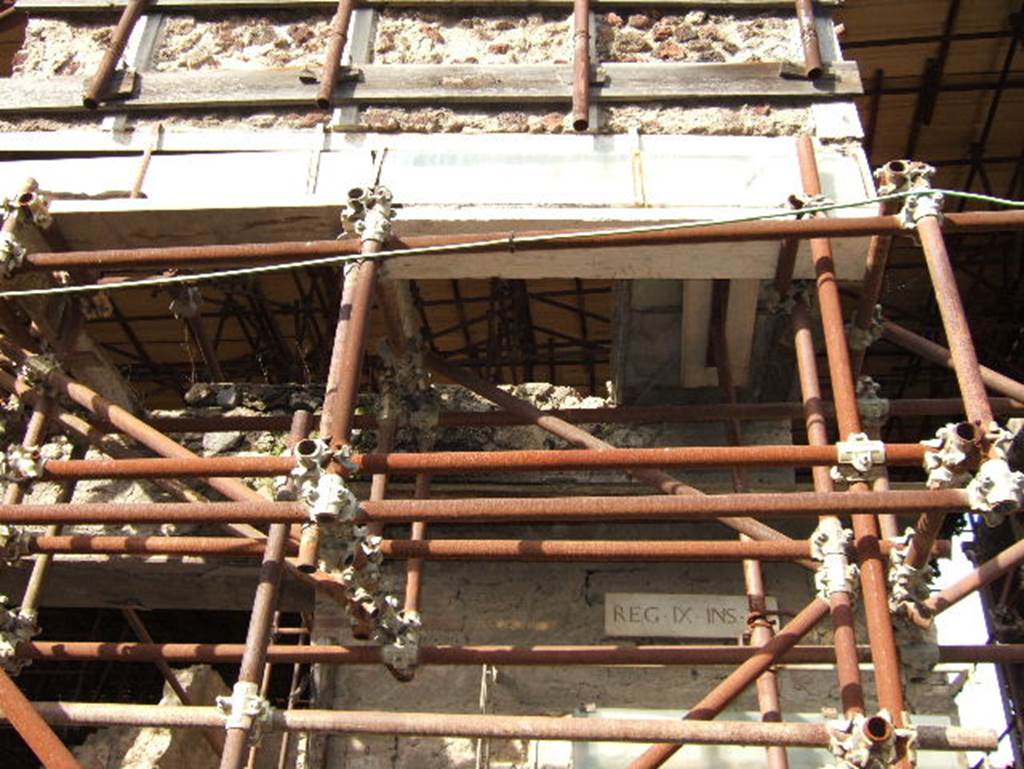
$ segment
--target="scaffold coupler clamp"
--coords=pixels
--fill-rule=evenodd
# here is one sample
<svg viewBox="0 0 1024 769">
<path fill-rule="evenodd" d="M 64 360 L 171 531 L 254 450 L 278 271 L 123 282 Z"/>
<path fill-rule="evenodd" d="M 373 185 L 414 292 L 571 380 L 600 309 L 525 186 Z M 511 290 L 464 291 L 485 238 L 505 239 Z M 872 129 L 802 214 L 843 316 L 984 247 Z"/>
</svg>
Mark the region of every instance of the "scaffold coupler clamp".
<svg viewBox="0 0 1024 769">
<path fill-rule="evenodd" d="M 13 198 L 3 198 L 1 205 L 4 220 L 18 212 L 26 212 L 32 224 L 41 229 L 48 229 L 52 224 L 52 216 L 50 212 L 50 202 L 48 197 L 36 191 L 26 191 Z"/>
<path fill-rule="evenodd" d="M 843 592 L 853 597 L 856 592 L 858 568 L 849 556 L 854 532 L 844 528 L 838 519 L 833 517 L 825 517 L 811 535 L 811 557 L 821 564 L 814 575 L 815 586 L 819 596 L 828 601 L 833 594 Z"/>
<path fill-rule="evenodd" d="M 847 324 L 847 335 L 849 348 L 856 351 L 865 350 L 883 337 L 884 321 L 883 309 L 881 304 L 876 304 L 872 311 L 870 325 L 865 330 L 853 323 Z"/>
<path fill-rule="evenodd" d="M 0 564 L 10 566 L 15 564 L 23 557 L 28 554 L 27 538 L 24 531 L 11 526 L 0 524 Z"/>
<path fill-rule="evenodd" d="M 231 695 L 216 697 L 216 705 L 225 718 L 225 730 L 240 729 L 247 731 L 249 742 L 255 744 L 259 743 L 265 728 L 269 726 L 272 714 L 272 706 L 268 700 L 260 696 L 258 683 L 239 681 L 234 684 Z"/>
<path fill-rule="evenodd" d="M 419 612 L 394 611 L 392 622 L 385 626 L 379 640 L 382 644 L 381 650 L 382 660 L 387 668 L 398 681 L 405 682 L 413 680 L 419 662 L 421 622 Z M 397 609 L 397 600 L 392 608 Z"/>
<path fill-rule="evenodd" d="M 890 401 L 880 396 L 880 384 L 870 377 L 865 375 L 857 379 L 856 393 L 858 408 L 862 421 L 868 425 L 880 427 L 888 421 L 890 410 Z"/>
<path fill-rule="evenodd" d="M 937 431 L 935 438 L 920 442 L 932 451 L 926 451 L 922 466 L 928 475 L 926 484 L 929 489 L 955 488 L 967 485 L 971 478 L 970 474 L 979 462 L 981 449 L 977 427 L 970 422 L 948 423 Z"/>
<path fill-rule="evenodd" d="M 1024 506 L 1024 472 L 1016 471 L 1011 468 L 1007 460 L 1007 453 L 1013 441 L 1013 434 L 1001 427 L 995 426 L 984 435 L 988 449 L 987 458 L 982 461 L 977 473 L 967 486 L 968 495 L 972 512 L 981 515 L 989 527 L 997 527 L 1010 515 L 1021 511 Z"/>
<path fill-rule="evenodd" d="M 813 282 L 808 280 L 793 280 L 788 293 L 783 297 L 773 285 L 769 284 L 762 289 L 761 302 L 764 311 L 771 315 L 791 315 L 797 302 L 801 302 L 811 311 L 815 306 L 816 290 Z"/>
<path fill-rule="evenodd" d="M 31 660 L 17 655 L 17 650 L 20 643 L 29 641 L 38 633 L 38 627 L 35 620 L 9 608 L 6 596 L 0 595 L 0 668 L 13 675 L 17 675 Z"/>
<path fill-rule="evenodd" d="M 889 566 L 888 575 L 890 611 L 895 615 L 907 617 L 916 611 L 920 615 L 920 608 L 930 596 L 932 582 L 937 574 L 929 561 L 919 568 L 911 567 L 906 561 L 910 543 L 914 533 L 913 528 L 908 528 L 902 537 L 893 538 L 889 558 Z"/>
<path fill-rule="evenodd" d="M 936 217 L 941 223 L 942 217 L 943 194 L 932 190 L 932 180 L 936 172 L 935 168 L 923 162 L 907 160 L 896 160 L 887 164 L 876 172 L 876 177 L 879 181 L 879 194 L 883 196 L 898 194 L 906 194 L 899 216 L 905 229 L 913 230 L 921 219 L 928 217 Z"/>
<path fill-rule="evenodd" d="M 349 190 L 347 203 L 342 215 L 342 222 L 346 229 L 350 229 L 363 241 L 376 241 L 383 244 L 390 236 L 394 214 L 394 208 L 392 204 L 392 194 L 389 189 L 381 185 L 366 188 L 358 187 Z"/>
<path fill-rule="evenodd" d="M 913 728 L 897 729 L 893 723 L 891 715 L 886 710 L 882 710 L 871 716 L 860 714 L 848 719 L 829 722 L 830 740 L 830 749 L 836 760 L 835 769 L 887 769 L 894 764 L 897 757 L 897 741 L 904 741 L 908 752 L 912 751 L 916 738 L 916 732 Z"/>
<path fill-rule="evenodd" d="M 0 474 L 6 480 L 17 483 L 24 482 L 41 478 L 44 472 L 46 459 L 38 447 L 26 447 L 19 444 L 11 444 L 0 458 Z"/>
<path fill-rule="evenodd" d="M 18 376 L 31 387 L 45 390 L 50 387 L 50 377 L 56 372 L 62 371 L 61 365 L 55 356 L 51 354 L 32 354 L 27 356 L 22 364 L 18 369 Z"/>
<path fill-rule="evenodd" d="M 291 472 L 291 476 L 298 488 L 298 498 L 306 503 L 310 521 L 314 523 L 349 522 L 354 520 L 359 507 L 358 499 L 348 487 L 343 476 L 327 469 L 329 464 L 336 454 L 325 440 L 308 438 L 298 442 L 291 452 L 296 461 L 296 466 Z"/>
<path fill-rule="evenodd" d="M 885 444 L 881 441 L 872 439 L 865 433 L 851 433 L 846 440 L 837 442 L 837 465 L 831 468 L 830 475 L 835 483 L 848 484 L 871 481 L 878 473 L 879 468 L 885 464 L 886 458 Z"/>
<path fill-rule="evenodd" d="M 27 250 L 13 233 L 0 232 L 0 277 L 7 279 L 11 278 L 22 266 L 27 255 Z"/>
</svg>

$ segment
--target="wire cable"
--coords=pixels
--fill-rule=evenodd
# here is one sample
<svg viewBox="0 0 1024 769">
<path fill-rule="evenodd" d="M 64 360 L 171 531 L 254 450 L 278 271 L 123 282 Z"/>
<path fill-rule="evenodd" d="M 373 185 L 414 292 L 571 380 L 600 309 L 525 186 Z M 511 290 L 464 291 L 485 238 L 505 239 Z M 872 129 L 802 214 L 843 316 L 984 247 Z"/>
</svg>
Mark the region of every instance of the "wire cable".
<svg viewBox="0 0 1024 769">
<path fill-rule="evenodd" d="M 341 264 L 371 259 L 382 260 L 397 257 L 421 256 L 505 247 L 512 251 L 519 245 L 564 242 L 595 237 L 639 234 L 746 223 L 803 216 L 922 196 L 946 196 L 1015 208 L 1024 208 L 1024 202 L 980 194 L 942 189 L 921 189 L 873 197 L 851 202 L 833 203 L 748 216 L 713 220 L 700 220 L 601 230 L 565 232 L 517 237 L 513 234 L 500 238 L 464 243 L 381 251 L 374 254 L 347 254 L 247 267 L 169 276 L 152 277 L 107 284 L 85 284 L 2 291 L 0 298 L 32 297 L 188 284 Z"/>
</svg>

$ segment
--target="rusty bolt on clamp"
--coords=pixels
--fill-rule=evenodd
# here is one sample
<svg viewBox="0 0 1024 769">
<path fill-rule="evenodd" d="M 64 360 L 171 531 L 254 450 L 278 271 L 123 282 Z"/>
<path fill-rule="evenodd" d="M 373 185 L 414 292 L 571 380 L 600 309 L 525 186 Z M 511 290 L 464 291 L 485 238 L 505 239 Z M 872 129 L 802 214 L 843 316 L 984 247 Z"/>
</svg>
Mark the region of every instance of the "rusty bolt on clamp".
<svg viewBox="0 0 1024 769">
<path fill-rule="evenodd" d="M 893 546 L 890 551 L 888 578 L 890 611 L 895 615 L 909 617 L 922 615 L 922 606 L 931 595 L 931 584 L 937 574 L 930 561 L 926 562 L 922 567 L 916 568 L 908 564 L 906 560 L 911 540 L 915 532 L 913 528 L 908 528 L 903 536 L 893 539 Z"/>
<path fill-rule="evenodd" d="M 394 209 L 392 203 L 392 194 L 389 189 L 381 185 L 377 185 L 367 188 L 358 187 L 349 190 L 346 206 L 341 216 L 343 225 L 347 231 L 352 231 L 364 241 L 372 240 L 382 243 L 386 241 L 391 231 L 391 221 L 394 216 Z"/>
<path fill-rule="evenodd" d="M 977 473 L 967 486 L 967 490 L 972 511 L 982 516 L 989 527 L 999 526 L 1009 515 L 1020 512 L 1024 506 L 1024 472 L 1015 471 L 1008 465 L 1007 456 L 1013 441 L 1013 434 L 1001 427 L 995 426 L 984 435 L 983 444 L 988 447 L 987 458 L 983 460 Z"/>
<path fill-rule="evenodd" d="M 846 484 L 870 481 L 877 475 L 880 466 L 884 466 L 886 459 L 885 444 L 881 441 L 870 439 L 866 433 L 851 433 L 846 440 L 837 442 L 837 465 L 830 469 L 830 475 L 835 483 Z"/>
<path fill-rule="evenodd" d="M 867 425 L 880 427 L 888 421 L 890 410 L 890 400 L 880 397 L 880 384 L 867 375 L 858 377 L 856 388 L 857 405 L 862 421 Z"/>
</svg>

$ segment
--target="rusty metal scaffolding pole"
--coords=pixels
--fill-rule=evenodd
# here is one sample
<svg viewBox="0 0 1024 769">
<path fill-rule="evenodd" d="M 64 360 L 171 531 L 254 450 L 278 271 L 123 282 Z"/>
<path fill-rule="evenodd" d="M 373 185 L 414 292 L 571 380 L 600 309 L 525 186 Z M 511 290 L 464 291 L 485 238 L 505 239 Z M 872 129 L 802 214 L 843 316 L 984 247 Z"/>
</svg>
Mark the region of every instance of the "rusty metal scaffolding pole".
<svg viewBox="0 0 1024 769">
<path fill-rule="evenodd" d="M 784 562 L 811 558 L 811 543 L 807 540 L 773 541 L 662 540 L 478 539 L 429 539 L 413 537 L 409 539 L 383 539 L 380 543 L 381 552 L 387 558 L 414 561 L 629 562 L 730 562 L 753 558 L 761 561 Z M 30 554 L 156 555 L 249 558 L 262 557 L 267 541 L 232 537 L 65 535 L 27 535 L 23 541 Z M 949 557 L 950 545 L 949 540 L 938 543 L 932 552 L 932 557 Z M 881 542 L 882 554 L 887 556 L 893 547 L 892 542 Z M 295 543 L 289 543 L 289 550 L 296 551 Z"/>
<path fill-rule="evenodd" d="M 795 0 L 795 9 L 804 57 L 804 66 L 803 71 L 806 78 L 810 80 L 818 80 L 824 72 L 820 42 L 817 29 L 813 0 Z"/>
<path fill-rule="evenodd" d="M 1021 540 L 980 565 L 972 571 L 926 600 L 924 604 L 927 619 L 949 608 L 963 599 L 1024 563 L 1024 540 Z"/>
<path fill-rule="evenodd" d="M 939 218 L 941 214 L 937 202 L 920 197 L 916 202 L 919 210 L 927 212 L 916 217 L 916 227 L 935 292 L 935 297 L 943 323 L 952 362 L 968 419 L 978 425 L 986 433 L 993 422 L 993 415 L 971 335 L 968 322 L 945 243 Z M 929 208 L 924 206 L 925 202 L 934 204 Z"/>
<path fill-rule="evenodd" d="M 711 336 L 713 359 L 717 370 L 718 384 L 726 403 L 733 404 L 737 400 L 728 348 L 725 322 L 728 308 L 728 281 L 716 280 L 713 285 Z M 742 566 L 745 590 L 748 602 L 747 624 L 752 645 L 761 646 L 771 640 L 774 628 L 769 617 L 762 565 L 758 559 L 743 559 Z M 771 668 L 756 679 L 758 704 L 763 722 L 782 722 L 782 712 L 778 676 Z M 789 769 L 787 750 L 780 746 L 769 746 L 767 750 L 767 766 L 771 769 Z M 749 474 L 745 468 L 734 466 L 732 470 L 734 491 L 739 493 L 749 490 Z M 730 444 L 738 446 L 743 443 L 742 426 L 737 419 L 726 421 L 726 431 Z M 749 541 L 745 534 L 738 534 L 741 542 Z"/>
<path fill-rule="evenodd" d="M 339 0 L 335 13 L 332 18 L 329 30 L 324 62 L 320 77 L 320 83 L 316 98 L 316 105 L 322 109 L 328 109 L 332 106 L 341 61 L 348 38 L 348 31 L 352 14 L 355 7 L 355 0 Z"/>
<path fill-rule="evenodd" d="M 836 515 L 871 515 L 880 511 L 914 515 L 930 510 L 957 513 L 970 509 L 970 496 L 965 489 L 897 490 L 886 492 L 852 491 L 837 495 L 807 492 L 712 495 L 666 495 L 579 497 L 476 498 L 366 501 L 355 518 L 358 523 L 406 524 L 418 520 L 437 523 L 498 523 L 519 524 L 545 522 L 586 523 L 610 522 L 723 520 L 741 513 L 767 518 L 795 519 L 819 516 L 824 505 Z M 201 523 L 229 523 L 243 521 L 254 523 L 298 523 L 307 519 L 308 511 L 302 502 L 249 502 L 153 503 L 84 503 L 75 505 L 33 504 L 0 507 L 0 522 L 16 525 L 66 523 L 196 522 Z"/>
<path fill-rule="evenodd" d="M 267 649 L 271 639 L 271 627 L 277 602 L 279 585 L 283 571 L 285 549 L 288 539 L 288 526 L 282 523 L 271 525 L 255 597 L 238 679 L 232 691 L 230 713 L 226 725 L 226 738 L 220 764 L 221 769 L 243 769 L 248 753 L 248 741 L 253 728 L 254 716 L 250 709 L 252 703 L 259 700 L 259 686 Z"/>
<path fill-rule="evenodd" d="M 882 326 L 883 338 L 913 353 L 934 364 L 955 370 L 953 358 L 950 350 L 889 320 L 884 320 Z M 992 390 L 1017 401 L 1024 398 L 1024 384 L 985 366 L 979 366 L 980 376 L 985 385 Z M 990 400 L 990 408 L 994 408 L 998 405 Z"/>
<path fill-rule="evenodd" d="M 760 653 L 760 647 L 735 645 L 672 645 L 619 645 L 423 645 L 419 665 L 440 666 L 478 666 L 484 664 L 502 666 L 732 666 L 741 664 Z M 243 644 L 164 643 L 151 645 L 128 642 L 25 641 L 17 646 L 17 656 L 24 659 L 75 662 L 97 661 L 148 664 L 160 659 L 170 663 L 238 664 L 244 651 Z M 374 645 L 320 645 L 316 646 L 270 645 L 266 657 L 273 663 L 374 666 L 382 663 L 382 649 Z M 942 663 L 1024 663 L 1024 644 L 998 645 L 946 645 L 938 647 L 938 661 Z M 782 655 L 777 662 L 784 665 L 831 664 L 836 659 L 833 645 L 797 645 Z M 863 663 L 871 662 L 870 646 L 857 646 L 858 659 Z"/>
<path fill-rule="evenodd" d="M 574 0 L 573 34 L 574 44 L 574 57 L 572 103 L 572 121 L 573 129 L 578 132 L 586 131 L 589 127 L 590 99 L 590 0 Z"/>
<path fill-rule="evenodd" d="M 379 453 L 355 454 L 348 458 L 346 473 L 369 473 L 385 477 L 389 474 L 460 474 L 506 472 L 628 470 L 632 468 L 829 467 L 839 462 L 836 446 L 761 445 L 745 446 L 697 446 L 592 450 L 571 449 L 394 453 L 388 452 L 387 427 L 382 426 Z M 55 480 L 233 477 L 271 477 L 288 475 L 296 466 L 295 458 L 286 456 L 222 456 L 218 457 L 64 460 L 48 460 L 41 469 L 43 480 Z M 920 467 L 928 450 L 923 444 L 886 444 L 886 465 Z"/>
<path fill-rule="evenodd" d="M 46 769 L 82 769 L 81 765 L 73 755 L 53 731 L 46 719 L 24 695 L 5 670 L 0 666 L 0 708 L 3 714 Z"/>
<path fill-rule="evenodd" d="M 876 685 L 880 706 L 890 713 L 897 728 L 905 725 L 905 704 L 900 659 L 888 604 L 886 565 L 880 554 L 877 512 L 886 512 L 879 509 L 852 515 L 852 521 L 870 644 L 874 663 Z M 847 437 L 862 431 L 843 319 L 841 304 L 830 241 L 822 238 L 811 240 L 811 246 L 830 377 L 840 434 Z M 801 136 L 798 142 L 798 153 L 804 193 L 819 196 L 822 192 L 817 166 L 813 141 L 809 136 Z M 837 499 L 869 490 L 869 486 L 862 482 L 850 483 L 850 492 L 833 496 Z M 906 745 L 900 744 L 901 758 L 905 753 Z M 886 495 L 875 493 L 880 498 Z"/>
<path fill-rule="evenodd" d="M 767 643 L 740 665 L 708 694 L 683 716 L 683 720 L 712 720 L 747 689 L 749 685 L 776 663 L 783 654 L 794 646 L 815 627 L 828 612 L 828 602 L 816 597 L 806 606 Z M 654 769 L 661 766 L 683 746 L 678 743 L 664 743 L 651 746 L 646 752 L 629 764 L 628 769 Z"/>
<path fill-rule="evenodd" d="M 402 712 L 319 710 L 292 710 L 272 712 L 267 727 L 273 731 L 302 731 L 430 737 L 467 737 L 544 740 L 643 742 L 662 740 L 678 744 L 759 746 L 828 747 L 832 734 L 828 724 L 755 724 L 744 722 L 703 723 L 699 720 L 579 719 L 558 717 Z M 218 708 L 71 702 L 40 702 L 35 705 L 50 722 L 61 725 L 90 726 L 134 725 L 167 728 L 199 728 L 216 725 L 223 718 Z M 957 751 L 964 750 L 992 751 L 998 744 L 998 736 L 993 730 L 919 726 L 916 746 L 923 750 Z"/>
<path fill-rule="evenodd" d="M 109 87 L 117 66 L 136 24 L 145 10 L 148 0 L 127 0 L 121 15 L 99 65 L 82 96 L 83 105 L 89 109 L 96 109 L 108 96 Z"/>
<path fill-rule="evenodd" d="M 343 266 L 340 306 L 329 366 L 320 425 L 321 438 L 330 442 L 333 449 L 350 444 L 368 328 L 368 321 L 377 283 L 377 262 L 371 258 L 356 264 Z M 299 568 L 309 572 L 315 571 L 318 557 L 320 529 L 314 522 L 303 527 L 298 562 Z M 387 231 L 362 240 L 362 253 L 369 255 L 380 251 Z M 341 468 L 334 464 L 332 471 L 341 473 Z"/>
<path fill-rule="evenodd" d="M 439 356 L 427 354 L 424 359 L 430 368 L 494 403 L 507 411 L 529 419 L 531 423 L 569 443 L 590 450 L 605 450 L 613 448 L 610 444 L 575 426 L 545 413 L 531 404 L 508 393 L 471 372 L 447 362 Z M 634 478 L 650 485 L 667 495 L 678 497 L 694 497 L 707 498 L 697 490 L 660 471 L 644 469 L 634 469 L 630 473 Z M 746 515 L 721 517 L 720 522 L 755 539 L 764 540 L 785 540 L 790 538 L 771 527 Z"/>
<path fill-rule="evenodd" d="M 35 252 L 25 257 L 25 270 L 70 271 L 85 269 L 115 270 L 188 269 L 279 263 L 311 257 L 353 255 L 362 253 L 359 239 L 280 242 L 56 252 Z M 699 226 L 644 233 L 586 234 L 569 239 L 536 241 L 515 240 L 516 252 L 593 249 L 636 246 L 664 246 L 701 243 L 731 243 L 743 241 L 778 241 L 790 238 L 802 239 L 851 237 L 858 238 L 881 234 L 906 235 L 901 216 L 884 216 L 765 221 Z M 509 232 L 494 232 L 405 237 L 394 241 L 394 248 L 444 247 L 486 243 L 464 253 L 506 253 L 509 246 Z M 1024 229 L 1024 211 L 985 211 L 946 214 L 943 227 L 952 233 L 974 233 Z M 573 231 L 555 232 L 520 232 L 520 238 L 536 235 L 573 235 Z"/>
<path fill-rule="evenodd" d="M 851 325 L 850 343 L 851 363 L 855 380 L 861 373 L 868 346 L 869 335 L 876 318 L 876 309 L 882 293 L 888 260 L 894 238 L 890 235 L 875 235 L 870 239 L 860 294 Z M 894 191 L 902 187 L 906 166 L 900 161 L 890 161 L 879 172 L 879 191 L 885 193 Z M 899 202 L 892 200 L 880 202 L 880 215 L 887 216 L 895 214 L 899 207 Z"/>
<path fill-rule="evenodd" d="M 836 671 L 840 689 L 840 697 L 845 716 L 850 717 L 866 712 L 862 681 L 857 661 L 856 630 L 853 607 L 853 598 L 848 591 L 834 590 L 829 593 L 830 612 L 835 650 Z M 822 407 L 822 395 L 814 345 L 811 318 L 808 308 L 802 300 L 797 300 L 793 308 L 794 343 L 808 442 L 814 445 L 824 445 L 828 443 L 827 421 Z M 826 493 L 834 492 L 834 485 L 828 470 L 822 467 L 816 467 L 811 470 L 815 492 Z M 829 518 L 836 520 L 835 516 L 822 516 L 820 522 Z"/>
</svg>

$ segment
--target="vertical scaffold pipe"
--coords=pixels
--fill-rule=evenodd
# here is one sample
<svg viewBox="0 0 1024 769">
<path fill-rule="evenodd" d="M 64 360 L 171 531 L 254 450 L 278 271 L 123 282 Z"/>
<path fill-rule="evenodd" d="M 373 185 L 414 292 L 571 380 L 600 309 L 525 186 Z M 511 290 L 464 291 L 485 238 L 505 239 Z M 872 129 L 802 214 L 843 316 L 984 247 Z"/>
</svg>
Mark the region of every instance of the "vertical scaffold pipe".
<svg viewBox="0 0 1024 769">
<path fill-rule="evenodd" d="M 888 603 L 886 564 L 880 553 L 878 521 L 874 515 L 853 515 L 852 519 L 861 583 L 880 706 L 891 713 L 897 727 L 905 726 L 905 703 L 899 654 Z M 811 240 L 811 246 L 833 395 L 840 435 L 846 438 L 862 431 L 831 244 L 826 237 Z M 820 195 L 822 191 L 813 142 L 809 136 L 801 136 L 797 144 L 804 192 L 810 195 Z M 856 482 L 850 485 L 850 491 L 860 492 L 869 491 L 868 483 Z"/>
<path fill-rule="evenodd" d="M 590 0 L 574 0 L 574 61 L 572 106 L 573 110 L 573 130 L 580 132 L 585 131 L 589 128 L 590 93 Z"/>
</svg>

